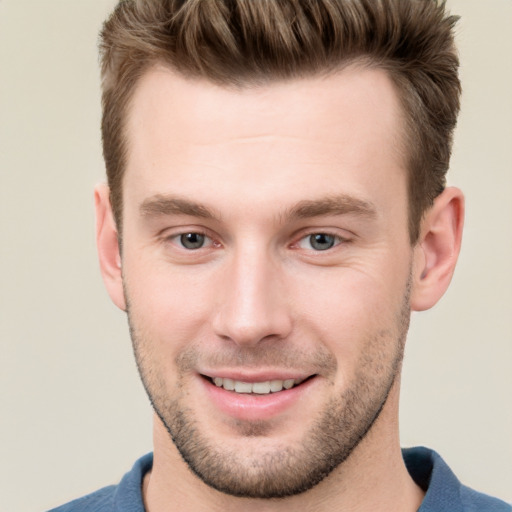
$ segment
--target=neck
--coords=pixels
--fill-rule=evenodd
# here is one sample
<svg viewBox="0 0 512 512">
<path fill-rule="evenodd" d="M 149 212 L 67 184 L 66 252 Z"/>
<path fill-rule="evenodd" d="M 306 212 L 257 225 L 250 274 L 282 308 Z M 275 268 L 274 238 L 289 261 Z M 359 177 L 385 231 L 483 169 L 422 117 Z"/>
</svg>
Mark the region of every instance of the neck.
<svg viewBox="0 0 512 512">
<path fill-rule="evenodd" d="M 216 511 L 229 512 L 243 510 L 249 512 L 279 512 L 300 510 L 305 512 L 344 511 L 380 511 L 413 512 L 418 510 L 424 495 L 423 491 L 416 485 L 408 473 L 403 461 L 398 436 L 398 383 L 396 383 L 383 410 L 370 431 L 352 453 L 350 457 L 314 488 L 301 494 L 286 498 L 265 500 L 233 497 L 210 488 L 191 472 L 181 457 L 160 420 L 155 415 L 154 430 L 154 462 L 152 472 L 145 477 L 143 488 L 144 501 L 147 512 L 170 512 L 185 510 L 191 512 Z"/>
</svg>

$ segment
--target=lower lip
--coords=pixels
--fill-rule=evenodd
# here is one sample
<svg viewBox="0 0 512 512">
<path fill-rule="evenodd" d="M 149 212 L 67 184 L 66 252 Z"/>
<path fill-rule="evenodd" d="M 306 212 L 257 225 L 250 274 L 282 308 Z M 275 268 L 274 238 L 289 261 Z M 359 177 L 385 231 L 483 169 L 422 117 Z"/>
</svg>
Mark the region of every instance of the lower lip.
<svg viewBox="0 0 512 512">
<path fill-rule="evenodd" d="M 297 386 L 290 389 L 264 395 L 237 393 L 233 391 L 228 391 L 221 387 L 216 386 L 212 382 L 205 378 L 201 377 L 202 381 L 210 399 L 218 409 L 227 415 L 236 419 L 250 421 L 267 420 L 283 413 L 299 402 L 314 384 L 317 379 L 316 377 L 311 378 Z"/>
</svg>

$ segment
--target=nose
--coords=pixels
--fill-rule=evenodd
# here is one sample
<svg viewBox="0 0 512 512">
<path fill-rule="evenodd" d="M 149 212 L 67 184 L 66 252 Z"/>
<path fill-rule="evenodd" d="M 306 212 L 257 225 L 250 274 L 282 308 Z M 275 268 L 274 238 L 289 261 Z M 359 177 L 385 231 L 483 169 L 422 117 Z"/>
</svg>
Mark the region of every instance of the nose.
<svg viewBox="0 0 512 512">
<path fill-rule="evenodd" d="M 238 254 L 234 254 L 227 265 L 223 283 L 219 288 L 219 306 L 213 321 L 213 328 L 217 336 L 227 339 L 240 346 L 254 346 L 265 340 L 277 340 L 286 338 L 292 329 L 291 304 L 287 299 L 284 281 L 282 272 L 265 251 L 257 252 L 253 250 Z"/>
</svg>

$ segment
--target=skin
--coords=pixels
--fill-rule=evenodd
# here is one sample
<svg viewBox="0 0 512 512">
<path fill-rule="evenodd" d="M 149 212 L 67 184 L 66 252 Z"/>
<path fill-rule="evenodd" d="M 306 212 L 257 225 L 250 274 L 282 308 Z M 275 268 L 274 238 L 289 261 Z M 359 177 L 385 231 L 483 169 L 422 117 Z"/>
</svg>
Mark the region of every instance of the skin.
<svg viewBox="0 0 512 512">
<path fill-rule="evenodd" d="M 129 151 L 123 186 L 124 206 L 121 256 L 106 185 L 96 189 L 98 251 L 104 279 L 114 303 L 128 312 L 137 362 L 155 409 L 153 470 L 144 482 L 144 497 L 147 510 L 297 510 L 418 510 L 423 494 L 409 476 L 401 458 L 398 434 L 398 406 L 400 365 L 410 311 L 427 309 L 437 302 L 449 284 L 459 252 L 464 202 L 459 190 L 447 188 L 424 218 L 418 243 L 412 247 L 408 238 L 406 176 L 401 148 L 400 104 L 390 80 L 381 70 L 348 68 L 336 74 L 240 90 L 225 89 L 204 81 L 187 80 L 160 66 L 143 76 L 132 101 L 127 128 Z M 311 377 L 295 390 L 298 398 L 270 413 L 243 401 L 234 408 L 224 393 L 220 402 L 229 404 L 227 412 L 213 396 L 204 375 L 234 376 L 240 380 L 264 380 L 268 378 Z M 328 438 L 334 438 L 339 457 L 327 477 L 300 493 L 292 494 L 293 480 L 335 451 Z M 254 489 L 264 475 L 270 475 L 267 486 L 287 486 L 289 498 L 263 500 Z M 184 438 L 196 444 L 188 452 L 200 449 L 214 455 L 201 466 L 198 455 L 193 473 L 180 454 Z M 194 251 L 183 247 L 181 234 L 204 233 L 206 244 Z M 333 246 L 321 251 L 312 246 L 311 234 L 332 235 Z M 241 482 L 240 493 L 252 498 L 233 496 L 235 482 Z M 223 469 L 213 476 L 214 461 Z"/>
</svg>

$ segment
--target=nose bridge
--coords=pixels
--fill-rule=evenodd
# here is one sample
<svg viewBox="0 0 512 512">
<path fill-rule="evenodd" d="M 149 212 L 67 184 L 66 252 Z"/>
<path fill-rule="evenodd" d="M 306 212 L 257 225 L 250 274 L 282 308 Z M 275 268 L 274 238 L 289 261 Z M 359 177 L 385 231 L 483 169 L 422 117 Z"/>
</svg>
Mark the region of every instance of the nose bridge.
<svg viewBox="0 0 512 512">
<path fill-rule="evenodd" d="M 229 262 L 222 288 L 223 292 L 219 298 L 219 308 L 214 323 L 214 328 L 218 336 L 230 339 L 238 345 L 253 345 L 269 337 L 284 338 L 291 328 L 291 318 L 287 306 L 283 284 L 278 266 L 268 249 L 253 243 L 234 250 Z"/>
</svg>

